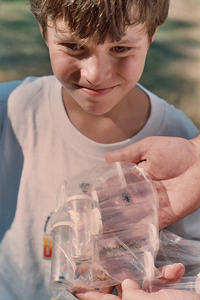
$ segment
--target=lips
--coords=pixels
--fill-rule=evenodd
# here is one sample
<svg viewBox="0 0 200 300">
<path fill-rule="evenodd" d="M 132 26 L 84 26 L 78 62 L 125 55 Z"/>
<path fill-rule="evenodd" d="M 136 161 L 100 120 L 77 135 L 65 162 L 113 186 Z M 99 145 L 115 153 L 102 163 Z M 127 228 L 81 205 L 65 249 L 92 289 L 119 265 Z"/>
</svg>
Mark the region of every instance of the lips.
<svg viewBox="0 0 200 300">
<path fill-rule="evenodd" d="M 106 88 L 100 89 L 93 89 L 85 87 L 80 87 L 81 90 L 86 93 L 93 96 L 99 96 L 104 95 L 108 93 L 114 89 L 115 87 L 115 86 L 113 87 Z"/>
</svg>

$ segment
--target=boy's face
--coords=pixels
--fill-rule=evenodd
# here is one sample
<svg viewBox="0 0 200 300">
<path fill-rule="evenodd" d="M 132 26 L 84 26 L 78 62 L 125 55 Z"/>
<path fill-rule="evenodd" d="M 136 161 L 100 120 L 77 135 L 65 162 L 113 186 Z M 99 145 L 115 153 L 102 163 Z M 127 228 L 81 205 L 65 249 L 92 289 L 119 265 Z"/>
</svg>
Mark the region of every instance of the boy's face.
<svg viewBox="0 0 200 300">
<path fill-rule="evenodd" d="M 48 27 L 47 32 L 47 43 L 49 50 L 52 67 L 54 74 L 64 87 L 64 102 L 75 100 L 85 112 L 95 115 L 102 115 L 110 111 L 121 101 L 128 101 L 132 99 L 133 95 L 133 88 L 140 78 L 142 74 L 149 45 L 148 38 L 143 25 L 132 26 L 127 28 L 125 34 L 119 42 L 112 42 L 108 39 L 102 44 L 96 45 L 96 40 L 92 38 L 84 41 L 70 33 L 64 22 L 60 21 L 57 25 Z"/>
</svg>

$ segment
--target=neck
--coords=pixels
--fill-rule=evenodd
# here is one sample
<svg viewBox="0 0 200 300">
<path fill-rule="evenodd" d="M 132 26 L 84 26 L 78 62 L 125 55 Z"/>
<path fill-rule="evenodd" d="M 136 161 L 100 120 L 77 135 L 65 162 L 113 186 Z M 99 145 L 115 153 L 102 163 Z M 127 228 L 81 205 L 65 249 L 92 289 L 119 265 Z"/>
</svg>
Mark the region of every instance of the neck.
<svg viewBox="0 0 200 300">
<path fill-rule="evenodd" d="M 82 109 L 79 105 L 67 92 L 63 91 L 63 100 L 66 111 L 70 120 L 75 127 L 84 135 L 90 139 L 96 142 L 106 144 L 115 143 L 123 141 L 128 139 L 132 137 L 140 131 L 145 124 L 148 119 L 150 112 L 150 106 L 148 96 L 140 89 L 136 87 L 134 92 L 130 101 L 122 101 L 115 106 L 112 110 L 107 113 L 103 115 L 94 115 L 87 112 Z"/>
</svg>

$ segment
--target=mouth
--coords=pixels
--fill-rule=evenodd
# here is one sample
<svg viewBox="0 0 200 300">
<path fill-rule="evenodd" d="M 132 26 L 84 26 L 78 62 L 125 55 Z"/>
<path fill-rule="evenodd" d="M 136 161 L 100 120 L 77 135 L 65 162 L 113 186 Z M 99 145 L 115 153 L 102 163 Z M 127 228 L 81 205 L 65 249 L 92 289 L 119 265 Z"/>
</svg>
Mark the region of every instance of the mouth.
<svg viewBox="0 0 200 300">
<path fill-rule="evenodd" d="M 84 92 L 90 95 L 95 96 L 99 96 L 104 95 L 112 91 L 116 86 L 109 87 L 107 88 L 95 89 L 87 87 L 77 85 L 79 89 L 80 89 Z"/>
</svg>

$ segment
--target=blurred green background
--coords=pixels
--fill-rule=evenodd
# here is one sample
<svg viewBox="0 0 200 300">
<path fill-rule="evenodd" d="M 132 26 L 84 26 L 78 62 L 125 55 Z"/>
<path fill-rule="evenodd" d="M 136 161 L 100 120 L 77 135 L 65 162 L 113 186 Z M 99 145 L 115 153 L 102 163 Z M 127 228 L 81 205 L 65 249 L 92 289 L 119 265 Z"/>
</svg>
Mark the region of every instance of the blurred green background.
<svg viewBox="0 0 200 300">
<path fill-rule="evenodd" d="M 171 5 L 168 19 L 164 25 L 159 28 L 156 38 L 149 51 L 144 72 L 140 82 L 149 89 L 184 111 L 196 124 L 200 129 L 200 0 L 171 0 Z M 0 82 L 21 79 L 29 75 L 40 76 L 52 73 L 49 61 L 48 52 L 36 22 L 30 11 L 28 0 L 1 0 L 0 5 Z"/>
</svg>

